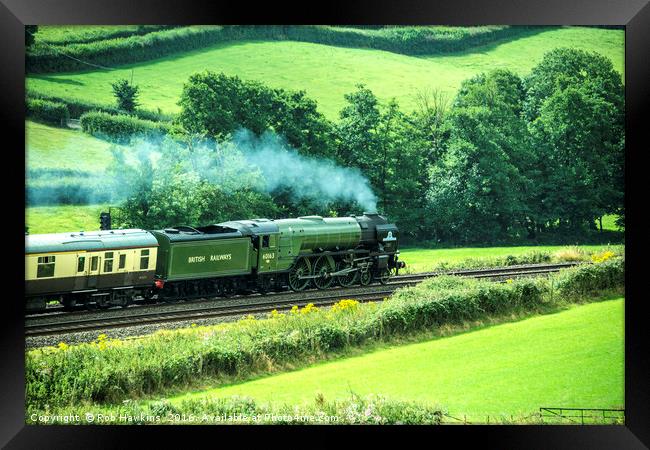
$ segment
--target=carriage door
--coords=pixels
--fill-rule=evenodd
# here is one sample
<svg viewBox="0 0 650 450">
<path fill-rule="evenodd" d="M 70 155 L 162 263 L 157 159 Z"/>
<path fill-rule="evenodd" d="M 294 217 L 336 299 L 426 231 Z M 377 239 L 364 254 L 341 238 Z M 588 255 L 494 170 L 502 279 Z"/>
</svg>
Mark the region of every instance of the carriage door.
<svg viewBox="0 0 650 450">
<path fill-rule="evenodd" d="M 86 289 L 88 280 L 87 280 L 89 264 L 89 260 L 88 256 L 84 253 L 77 254 L 76 271 L 74 279 L 74 285 L 73 290 L 81 290 Z"/>
<path fill-rule="evenodd" d="M 88 288 L 96 288 L 98 280 L 100 267 L 101 263 L 101 257 L 97 255 L 87 257 L 88 261 L 85 263 L 88 264 Z"/>
<path fill-rule="evenodd" d="M 269 235 L 260 235 L 259 248 L 258 273 L 273 271 L 275 271 L 277 266 L 277 256 L 278 236 L 274 234 Z"/>
</svg>

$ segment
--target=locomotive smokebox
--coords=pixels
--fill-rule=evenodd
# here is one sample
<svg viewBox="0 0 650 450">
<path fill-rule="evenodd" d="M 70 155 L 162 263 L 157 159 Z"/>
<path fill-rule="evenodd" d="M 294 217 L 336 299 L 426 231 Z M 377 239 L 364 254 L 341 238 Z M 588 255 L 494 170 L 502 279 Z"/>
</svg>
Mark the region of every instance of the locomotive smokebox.
<svg viewBox="0 0 650 450">
<path fill-rule="evenodd" d="M 355 217 L 361 229 L 361 244 L 373 248 L 377 248 L 379 243 L 385 246 L 384 238 L 388 238 L 388 242 L 392 242 L 391 239 L 396 240 L 398 231 L 396 227 L 387 220 L 387 218 L 376 212 L 364 212 L 363 216 L 359 216 Z M 389 245 L 392 247 L 397 245 Z"/>
</svg>

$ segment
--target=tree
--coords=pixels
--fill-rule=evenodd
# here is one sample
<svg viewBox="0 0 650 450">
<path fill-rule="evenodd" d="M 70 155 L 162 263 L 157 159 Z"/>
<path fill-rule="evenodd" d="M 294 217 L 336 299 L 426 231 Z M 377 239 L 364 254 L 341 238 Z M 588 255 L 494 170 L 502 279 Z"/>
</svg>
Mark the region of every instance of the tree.
<svg viewBox="0 0 650 450">
<path fill-rule="evenodd" d="M 133 113 L 138 105 L 137 98 L 139 89 L 138 86 L 131 85 L 127 79 L 121 79 L 112 84 L 113 93 L 116 98 L 118 108 L 130 113 Z"/>
<path fill-rule="evenodd" d="M 288 144 L 303 154 L 329 157 L 333 156 L 332 126 L 317 109 L 317 103 L 307 97 L 304 91 L 293 92 L 280 89 L 272 89 L 258 82 L 241 80 L 239 77 L 206 71 L 191 76 L 184 86 L 179 103 L 181 110 L 176 121 L 188 132 L 201 134 L 218 139 L 225 139 L 239 129 L 244 128 L 258 136 L 268 130 L 272 130 L 286 139 Z"/>
<path fill-rule="evenodd" d="M 526 223 L 529 213 L 525 199 L 530 183 L 529 175 L 531 149 L 525 122 L 520 117 L 524 92 L 521 81 L 514 73 L 498 70 L 486 74 L 482 74 L 463 82 L 447 120 L 450 131 L 444 154 L 432 167 L 428 195 L 429 207 L 438 239 L 452 239 L 464 241 L 493 241 L 516 233 L 517 227 Z"/>
<path fill-rule="evenodd" d="M 539 115 L 544 101 L 556 91 L 565 89 L 570 86 L 578 87 L 583 86 L 593 94 L 614 105 L 617 110 L 624 111 L 624 94 L 621 76 L 614 68 L 611 61 L 598 53 L 566 48 L 558 48 L 545 54 L 540 62 L 523 81 L 526 92 L 526 100 L 524 106 L 524 111 L 529 122 L 533 122 Z"/>
<path fill-rule="evenodd" d="M 545 163 L 547 170 L 540 184 L 547 192 L 546 209 L 549 222 L 576 230 L 586 226 L 592 226 L 594 219 L 608 213 L 624 214 L 624 90 L 620 74 L 615 71 L 610 60 L 598 54 L 572 49 L 557 49 L 548 53 L 525 80 L 526 98 L 524 109 L 535 144 L 539 152 L 540 164 Z"/>
<path fill-rule="evenodd" d="M 378 101 L 374 94 L 362 84 L 358 84 L 355 92 L 343 96 L 348 104 L 340 111 L 340 120 L 336 129 L 338 141 L 337 155 L 340 160 L 347 165 L 358 167 L 367 175 L 374 186 L 380 185 L 381 171 L 376 161 L 380 152 L 380 142 L 378 134 L 381 118 Z"/>
<path fill-rule="evenodd" d="M 25 46 L 27 51 L 33 44 L 35 40 L 34 34 L 35 35 L 36 34 L 38 30 L 38 26 L 36 25 L 25 25 Z"/>
</svg>

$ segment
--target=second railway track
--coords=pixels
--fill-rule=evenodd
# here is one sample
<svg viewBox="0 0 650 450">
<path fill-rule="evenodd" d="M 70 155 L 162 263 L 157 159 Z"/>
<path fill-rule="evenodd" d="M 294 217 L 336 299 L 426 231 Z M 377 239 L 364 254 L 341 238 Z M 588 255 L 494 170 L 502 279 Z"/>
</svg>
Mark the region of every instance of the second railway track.
<svg viewBox="0 0 650 450">
<path fill-rule="evenodd" d="M 267 313 L 275 309 L 280 311 L 290 309 L 294 306 L 302 307 L 312 302 L 315 306 L 329 306 L 342 299 L 351 298 L 363 302 L 381 300 L 393 293 L 397 288 L 414 285 L 428 278 L 443 275 L 453 275 L 476 278 L 501 279 L 552 273 L 578 264 L 574 263 L 556 263 L 505 267 L 485 269 L 476 269 L 403 275 L 396 277 L 386 285 L 373 285 L 351 288 L 343 288 L 321 291 L 316 290 L 304 292 L 304 296 L 299 298 L 295 293 L 281 293 L 264 296 L 257 296 L 260 300 L 253 303 L 232 305 L 224 302 L 196 308 L 196 302 L 187 302 L 181 310 L 136 312 L 138 308 L 129 309 L 132 313 L 120 316 L 110 315 L 110 310 L 101 314 L 83 313 L 72 316 L 65 314 L 54 317 L 36 316 L 26 318 L 25 333 L 26 337 L 48 336 L 72 333 L 175 322 L 181 322 L 214 318 L 250 315 Z M 83 317 L 87 314 L 94 317 Z M 52 317 L 56 321 L 49 322 Z M 43 319 L 49 320 L 43 324 Z"/>
</svg>

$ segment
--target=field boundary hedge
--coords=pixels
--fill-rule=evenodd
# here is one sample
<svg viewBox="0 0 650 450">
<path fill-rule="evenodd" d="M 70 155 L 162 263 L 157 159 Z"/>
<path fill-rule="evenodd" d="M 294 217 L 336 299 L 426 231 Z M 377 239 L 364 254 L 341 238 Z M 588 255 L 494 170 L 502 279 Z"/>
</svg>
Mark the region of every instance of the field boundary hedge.
<svg viewBox="0 0 650 450">
<path fill-rule="evenodd" d="M 98 111 L 92 111 L 83 114 L 80 118 L 80 123 L 83 131 L 94 136 L 102 138 L 116 143 L 127 144 L 134 136 L 145 137 L 158 137 L 169 133 L 171 125 L 164 122 L 156 122 L 139 118 L 124 114 L 114 114 Z"/>
<path fill-rule="evenodd" d="M 61 127 L 65 125 L 70 116 L 67 105 L 61 102 L 42 99 L 27 99 L 26 104 L 26 116 L 33 120 Z"/>
<path fill-rule="evenodd" d="M 48 347 L 27 352 L 25 369 L 27 404 L 38 409 L 47 405 L 74 404 L 82 400 L 98 402 L 118 402 L 124 399 L 188 385 L 201 378 L 222 377 L 240 380 L 292 364 L 323 359 L 332 353 L 381 341 L 387 341 L 448 325 L 492 317 L 501 317 L 516 313 L 533 313 L 588 298 L 602 290 L 619 290 L 624 287 L 625 266 L 623 257 L 601 263 L 569 269 L 547 279 L 524 279 L 502 284 L 449 276 L 430 279 L 414 287 L 401 289 L 384 302 L 362 304 L 349 300 L 340 302 L 332 308 L 321 310 L 312 306 L 286 314 L 272 313 L 267 320 L 256 320 L 251 317 L 237 322 L 182 330 L 163 330 L 142 339 L 129 341 L 112 340 L 101 334 L 96 342 L 71 346 L 60 344 L 58 348 Z"/>
<path fill-rule="evenodd" d="M 112 114 L 125 114 L 122 110 L 113 105 L 97 103 L 72 98 L 49 95 L 31 89 L 27 91 L 27 102 L 38 99 L 52 102 L 65 104 L 69 112 L 70 118 L 78 118 L 85 113 L 93 111 L 99 111 Z M 156 112 L 145 109 L 136 108 L 133 115 L 141 119 L 159 122 L 168 122 L 172 120 L 173 116 L 160 111 Z"/>
<path fill-rule="evenodd" d="M 166 29 L 145 34 L 85 43 L 77 43 L 66 45 L 34 45 L 27 54 L 26 70 L 29 74 L 98 70 L 86 63 L 110 68 L 119 65 L 141 62 L 165 57 L 175 53 L 186 52 L 220 43 L 241 40 L 290 40 L 346 47 L 379 49 L 409 55 L 441 54 L 460 51 L 533 32 L 538 32 L 552 27 L 526 27 L 492 26 L 472 28 L 465 27 L 438 29 L 423 27 L 389 27 L 381 29 L 360 29 L 310 25 L 306 26 L 218 26 L 214 25 Z"/>
<path fill-rule="evenodd" d="M 65 40 L 60 40 L 44 37 L 43 28 L 39 26 L 39 30 L 35 34 L 35 46 L 43 43 L 51 45 L 60 45 L 79 44 L 119 38 L 124 38 L 134 36 L 146 35 L 152 32 L 179 27 L 178 25 L 143 25 L 133 29 L 125 29 L 120 27 L 116 27 L 112 30 L 98 30 L 93 33 L 87 33 L 86 36 L 72 37 L 67 36 Z M 55 27 L 57 26 L 47 26 L 47 28 Z M 80 26 L 80 28 L 86 28 L 86 26 Z"/>
</svg>

